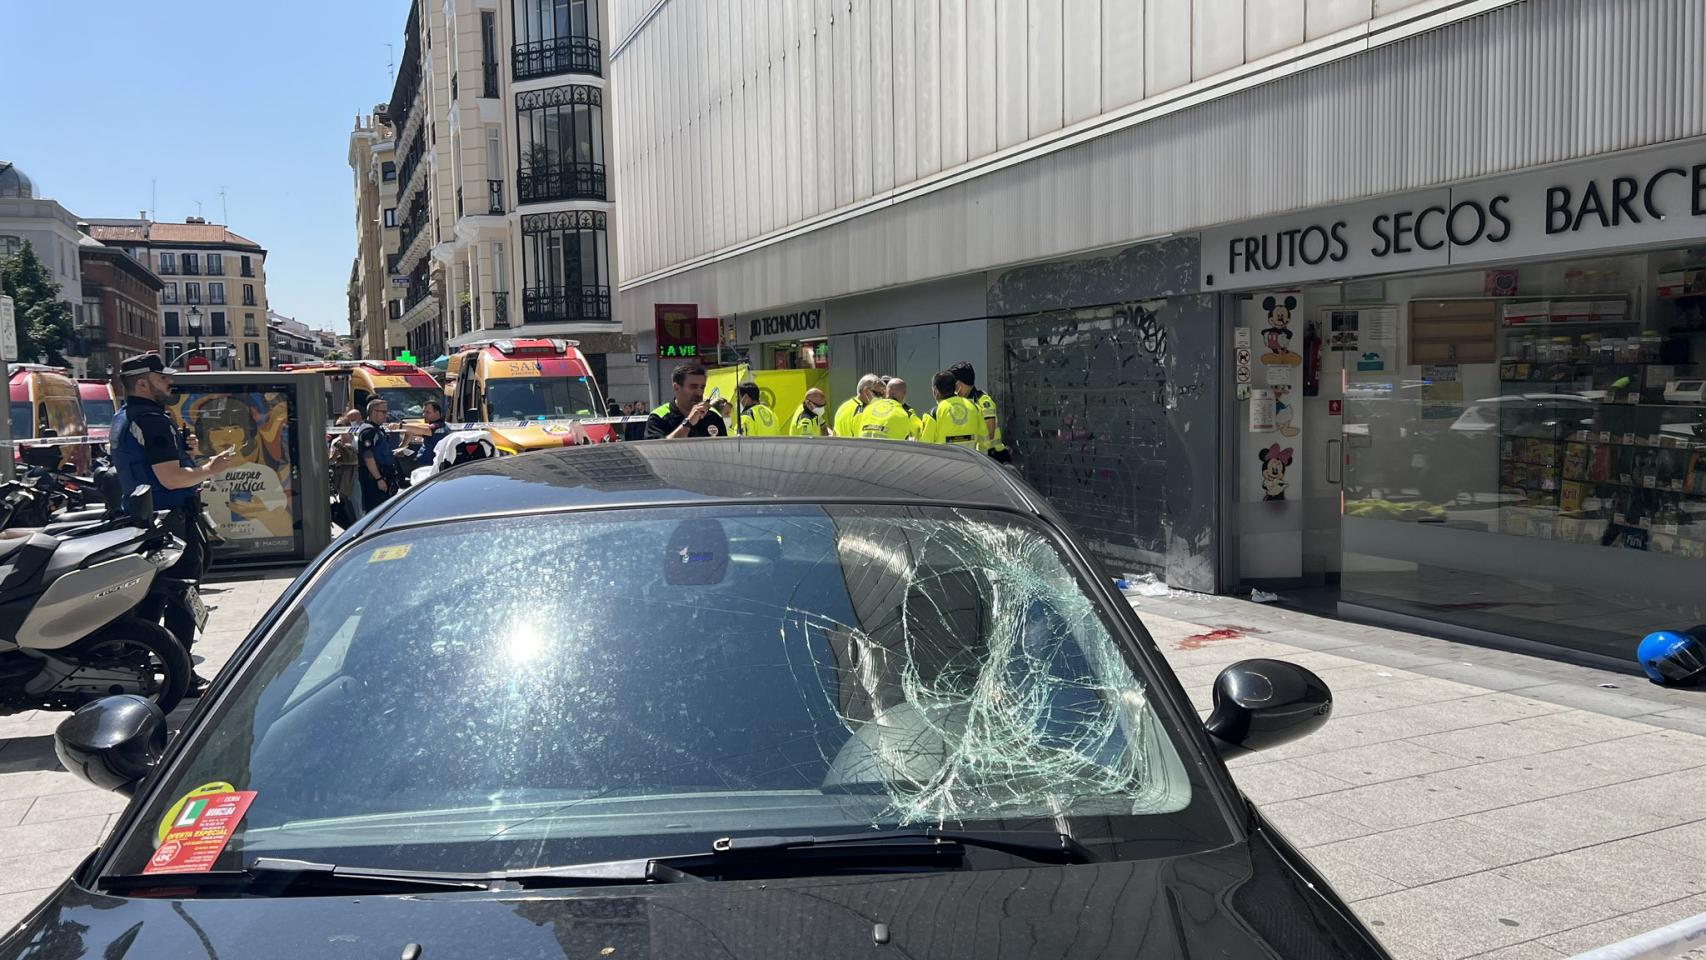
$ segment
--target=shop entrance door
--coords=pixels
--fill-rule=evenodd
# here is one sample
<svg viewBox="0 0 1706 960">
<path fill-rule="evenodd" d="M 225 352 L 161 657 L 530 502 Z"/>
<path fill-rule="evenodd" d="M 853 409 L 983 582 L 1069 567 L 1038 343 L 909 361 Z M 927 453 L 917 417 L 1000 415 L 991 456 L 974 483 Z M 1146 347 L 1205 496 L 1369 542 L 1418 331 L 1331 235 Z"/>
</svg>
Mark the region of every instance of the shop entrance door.
<svg viewBox="0 0 1706 960">
<path fill-rule="evenodd" d="M 1290 598 L 1297 604 L 1336 612 L 1341 568 L 1343 487 L 1347 457 L 1344 409 L 1346 382 L 1343 363 L 1350 353 L 1332 348 L 1333 306 L 1324 306 L 1310 312 L 1305 335 L 1304 396 L 1300 399 L 1302 428 L 1298 446 L 1306 467 L 1302 476 L 1304 507 L 1302 546 L 1303 583 Z"/>
</svg>

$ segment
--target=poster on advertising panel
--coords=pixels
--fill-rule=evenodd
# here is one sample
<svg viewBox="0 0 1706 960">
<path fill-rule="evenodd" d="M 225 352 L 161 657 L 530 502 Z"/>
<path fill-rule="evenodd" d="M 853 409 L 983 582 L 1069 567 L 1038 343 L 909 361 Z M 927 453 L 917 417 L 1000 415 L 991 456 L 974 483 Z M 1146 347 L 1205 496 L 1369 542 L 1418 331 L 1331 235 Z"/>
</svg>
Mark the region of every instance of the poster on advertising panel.
<svg viewBox="0 0 1706 960">
<path fill-rule="evenodd" d="M 279 390 L 212 387 L 206 390 L 180 394 L 172 412 L 197 440 L 199 455 L 204 458 L 227 448 L 235 450 L 230 468 L 202 486 L 201 497 L 222 542 L 215 545 L 215 556 L 258 557 L 275 554 L 290 554 L 298 550 L 299 520 L 290 419 L 291 393 Z"/>
</svg>

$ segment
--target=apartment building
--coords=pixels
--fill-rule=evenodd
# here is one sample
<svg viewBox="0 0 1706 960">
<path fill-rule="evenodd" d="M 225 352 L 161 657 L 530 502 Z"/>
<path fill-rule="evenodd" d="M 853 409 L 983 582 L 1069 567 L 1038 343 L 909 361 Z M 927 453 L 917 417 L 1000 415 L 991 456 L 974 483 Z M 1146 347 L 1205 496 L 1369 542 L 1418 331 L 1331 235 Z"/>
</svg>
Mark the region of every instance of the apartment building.
<svg viewBox="0 0 1706 960">
<path fill-rule="evenodd" d="M 86 376 L 103 377 L 112 376 L 126 358 L 162 348 L 159 297 L 164 283 L 143 261 L 118 248 L 107 246 L 89 236 L 82 236 L 78 249 L 85 323 L 80 338 L 78 354 L 86 359 Z"/>
<path fill-rule="evenodd" d="M 404 52 L 386 114 L 396 132 L 398 236 L 396 267 L 390 277 L 402 294 L 401 344 L 417 356 L 430 359 L 459 344 L 505 336 L 563 337 L 579 341 L 607 393 L 620 397 L 645 397 L 645 373 L 612 305 L 616 224 L 608 152 L 611 134 L 603 38 L 609 35 L 609 11 L 600 0 L 448 0 L 442 3 L 412 3 L 406 22 Z"/>
<path fill-rule="evenodd" d="M 149 266 L 164 284 L 159 297 L 159 327 L 165 355 L 170 358 L 189 352 L 203 352 L 214 370 L 267 369 L 269 361 L 264 261 L 267 253 L 261 246 L 224 226 L 193 216 L 180 223 L 149 220 L 145 215 L 135 219 L 89 219 L 89 235 L 109 246 L 118 247 Z"/>
<path fill-rule="evenodd" d="M 359 359 L 389 359 L 401 352 L 404 344 L 402 322 L 407 283 L 396 272 L 402 226 L 397 202 L 398 180 L 395 127 L 390 122 L 388 104 L 380 104 L 370 114 L 357 117 L 349 141 L 348 158 L 355 180 L 357 254 L 352 268 L 350 329 L 360 347 Z"/>
</svg>

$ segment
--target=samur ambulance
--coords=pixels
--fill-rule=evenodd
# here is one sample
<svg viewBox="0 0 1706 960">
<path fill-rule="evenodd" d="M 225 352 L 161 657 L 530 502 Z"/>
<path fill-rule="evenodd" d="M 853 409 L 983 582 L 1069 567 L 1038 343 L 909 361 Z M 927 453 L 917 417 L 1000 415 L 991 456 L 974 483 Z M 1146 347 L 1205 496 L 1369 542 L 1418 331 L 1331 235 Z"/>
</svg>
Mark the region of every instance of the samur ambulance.
<svg viewBox="0 0 1706 960">
<path fill-rule="evenodd" d="M 454 425 L 476 425 L 488 431 L 500 454 L 619 440 L 621 430 L 606 419 L 604 396 L 575 340 L 516 338 L 478 342 L 464 346 L 448 357 L 444 387 L 448 420 Z"/>
<path fill-rule="evenodd" d="M 86 437 L 87 429 L 78 385 L 63 368 L 30 363 L 15 363 L 8 366 L 9 374 L 11 432 L 14 442 L 26 443 L 30 440 L 56 438 L 63 440 Z M 44 453 L 38 462 L 50 466 L 56 463 L 72 468 L 80 474 L 86 474 L 90 467 L 91 451 L 87 445 L 71 444 L 57 447 L 59 455 L 56 459 Z"/>
<path fill-rule="evenodd" d="M 367 403 L 374 398 L 386 400 L 389 408 L 389 419 L 395 422 L 421 422 L 424 418 L 422 407 L 426 401 L 444 401 L 439 383 L 428 373 L 411 364 L 399 361 L 361 360 L 284 365 L 281 370 L 289 372 L 319 372 L 325 376 L 328 415 L 336 419 L 352 408 L 365 411 Z"/>
</svg>

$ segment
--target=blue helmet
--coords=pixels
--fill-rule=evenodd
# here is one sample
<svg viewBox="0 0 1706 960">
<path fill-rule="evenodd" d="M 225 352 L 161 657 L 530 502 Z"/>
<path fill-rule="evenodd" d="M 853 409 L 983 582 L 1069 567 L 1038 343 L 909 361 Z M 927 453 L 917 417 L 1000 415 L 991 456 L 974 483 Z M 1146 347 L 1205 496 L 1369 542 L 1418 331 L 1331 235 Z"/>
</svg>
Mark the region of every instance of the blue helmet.
<svg viewBox="0 0 1706 960">
<path fill-rule="evenodd" d="M 1637 650 L 1637 658 L 1642 668 L 1652 682 L 1663 685 L 1668 684 L 1686 685 L 1699 681 L 1706 672 L 1706 625 L 1701 625 L 1684 632 L 1660 631 L 1649 634 L 1640 643 Z"/>
</svg>

